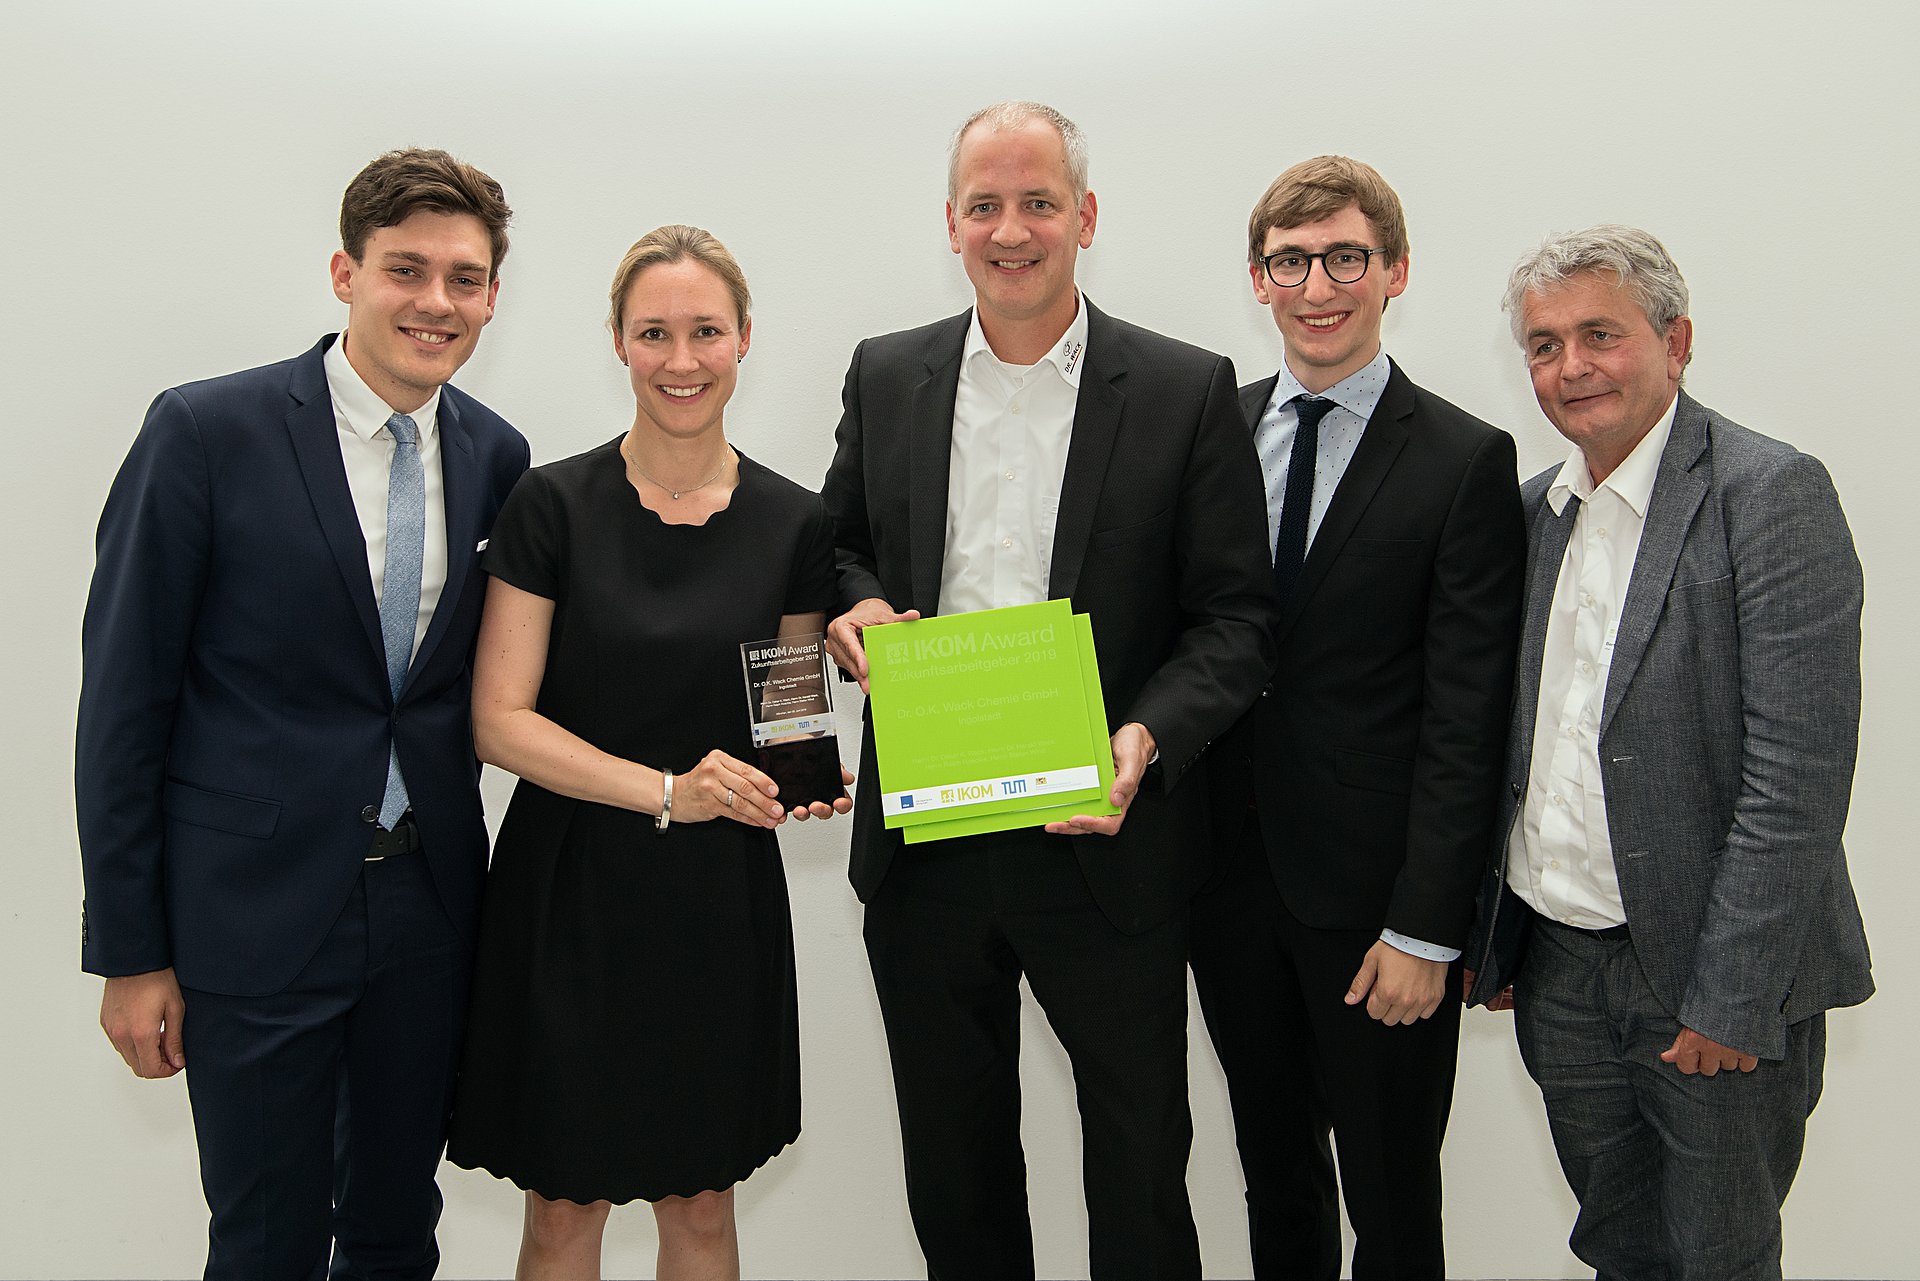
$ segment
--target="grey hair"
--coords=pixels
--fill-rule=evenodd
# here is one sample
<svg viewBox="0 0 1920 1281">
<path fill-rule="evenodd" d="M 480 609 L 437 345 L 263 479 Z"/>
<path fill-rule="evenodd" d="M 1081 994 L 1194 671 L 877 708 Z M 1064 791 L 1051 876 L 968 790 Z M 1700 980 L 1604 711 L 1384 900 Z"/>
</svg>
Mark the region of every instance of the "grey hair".
<svg viewBox="0 0 1920 1281">
<path fill-rule="evenodd" d="M 957 199 L 958 166 L 961 145 L 968 132 L 977 124 L 997 130 L 1016 128 L 1034 119 L 1043 120 L 1056 130 L 1062 141 L 1074 201 L 1077 206 L 1088 191 L 1089 155 L 1085 136 L 1076 124 L 1054 108 L 1035 101 L 1009 100 L 995 103 L 977 110 L 962 123 L 952 136 L 949 148 L 949 170 L 948 199 L 950 203 Z"/>
<path fill-rule="evenodd" d="M 1690 296 L 1679 269 L 1660 241 L 1646 231 L 1619 224 L 1601 224 L 1581 230 L 1551 235 L 1518 262 L 1511 273 L 1503 301 L 1516 343 L 1525 349 L 1524 300 L 1529 293 L 1548 291 L 1564 284 L 1577 275 L 1590 272 L 1608 272 L 1624 287 L 1657 332 L 1664 334 L 1674 322 L 1689 313 Z"/>
</svg>

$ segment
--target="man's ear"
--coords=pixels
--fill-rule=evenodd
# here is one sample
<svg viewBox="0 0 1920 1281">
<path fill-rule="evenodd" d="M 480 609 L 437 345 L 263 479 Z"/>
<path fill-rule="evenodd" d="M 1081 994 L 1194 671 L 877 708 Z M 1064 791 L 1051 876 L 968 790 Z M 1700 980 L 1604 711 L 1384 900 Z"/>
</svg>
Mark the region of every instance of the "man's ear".
<svg viewBox="0 0 1920 1281">
<path fill-rule="evenodd" d="M 352 286 L 354 274 L 359 270 L 359 264 L 343 249 L 335 252 L 330 261 L 329 272 L 333 290 L 339 301 L 352 304 Z"/>
<path fill-rule="evenodd" d="M 1677 383 L 1692 357 L 1693 328 L 1689 317 L 1682 316 L 1675 319 L 1669 326 L 1665 336 L 1670 377 Z"/>
<path fill-rule="evenodd" d="M 1270 282 L 1264 267 L 1258 260 L 1248 263 L 1254 295 L 1259 303 L 1264 306 L 1271 306 L 1273 298 L 1270 287 Z"/>
</svg>

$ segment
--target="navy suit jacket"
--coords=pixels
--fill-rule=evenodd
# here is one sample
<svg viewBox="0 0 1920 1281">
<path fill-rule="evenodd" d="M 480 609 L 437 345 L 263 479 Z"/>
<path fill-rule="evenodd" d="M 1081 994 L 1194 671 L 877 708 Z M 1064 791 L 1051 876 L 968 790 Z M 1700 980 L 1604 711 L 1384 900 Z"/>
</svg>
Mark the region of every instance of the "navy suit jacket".
<svg viewBox="0 0 1920 1281">
<path fill-rule="evenodd" d="M 1117 836 L 1070 838 L 1096 902 L 1115 927 L 1131 933 L 1151 928 L 1182 908 L 1206 871 L 1204 787 L 1176 787 L 1211 739 L 1246 709 L 1270 669 L 1274 602 L 1257 458 L 1235 405 L 1231 361 L 1110 317 L 1083 299 L 1088 309 L 1088 343 L 1060 496 L 1048 594 L 1091 616 L 1110 730 L 1137 721 L 1155 734 L 1159 753 Z M 876 596 L 898 610 L 937 614 L 944 557 L 953 412 L 969 312 L 921 328 L 866 340 L 856 350 L 846 380 L 836 454 L 822 491 L 835 522 L 842 607 Z M 853 826 L 850 878 L 862 902 L 871 899 L 903 841 L 882 825 L 870 724 L 864 736 Z"/>
<path fill-rule="evenodd" d="M 477 549 L 530 456 L 525 439 L 501 418 L 449 385 L 438 410 L 448 548 L 447 583 L 397 702 L 391 695 L 364 540 L 350 494 L 322 359 L 332 334 L 295 359 L 165 391 L 155 401 L 111 489 L 97 532 L 97 562 L 83 627 L 84 672 L 76 740 L 76 801 L 84 876 L 83 969 L 110 977 L 173 967 L 185 987 L 251 996 L 281 990 L 309 959 L 350 895 L 374 832 L 369 816 L 384 792 L 390 740 L 396 746 L 434 882 L 453 925 L 471 938 L 488 850 L 469 723 L 470 661 L 485 586 Z"/>
</svg>

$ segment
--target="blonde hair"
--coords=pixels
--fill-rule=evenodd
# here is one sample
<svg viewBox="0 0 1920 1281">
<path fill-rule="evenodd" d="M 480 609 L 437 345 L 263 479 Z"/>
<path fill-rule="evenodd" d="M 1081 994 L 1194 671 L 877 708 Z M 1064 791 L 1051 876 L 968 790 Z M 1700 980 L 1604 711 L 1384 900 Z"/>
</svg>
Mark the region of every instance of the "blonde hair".
<svg viewBox="0 0 1920 1281">
<path fill-rule="evenodd" d="M 736 307 L 737 321 L 744 328 L 751 310 L 751 298 L 744 273 L 732 255 L 720 241 L 704 229 L 684 224 L 668 224 L 648 232 L 631 246 L 617 268 L 610 291 L 609 326 L 616 338 L 621 336 L 626 296 L 636 278 L 649 267 L 691 260 L 711 270 L 726 286 Z"/>
</svg>

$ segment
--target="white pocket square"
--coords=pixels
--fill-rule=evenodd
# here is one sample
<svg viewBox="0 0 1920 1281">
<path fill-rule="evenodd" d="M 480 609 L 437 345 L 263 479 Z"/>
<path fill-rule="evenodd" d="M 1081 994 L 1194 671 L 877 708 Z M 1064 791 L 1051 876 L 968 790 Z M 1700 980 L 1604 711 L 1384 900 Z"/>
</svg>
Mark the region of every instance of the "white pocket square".
<svg viewBox="0 0 1920 1281">
<path fill-rule="evenodd" d="M 476 546 L 476 553 L 485 551 L 489 544 L 490 539 L 480 539 Z"/>
</svg>

